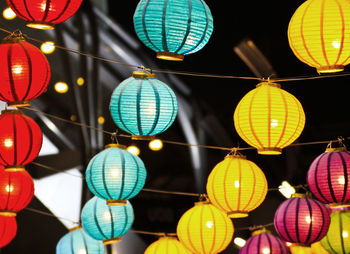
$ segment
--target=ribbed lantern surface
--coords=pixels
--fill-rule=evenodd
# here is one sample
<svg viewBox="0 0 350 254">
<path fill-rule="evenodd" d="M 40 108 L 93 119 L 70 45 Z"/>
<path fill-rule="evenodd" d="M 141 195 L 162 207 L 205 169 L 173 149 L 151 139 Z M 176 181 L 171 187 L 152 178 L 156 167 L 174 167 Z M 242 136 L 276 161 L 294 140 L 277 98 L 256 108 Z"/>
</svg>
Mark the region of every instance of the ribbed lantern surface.
<svg viewBox="0 0 350 254">
<path fill-rule="evenodd" d="M 255 163 L 248 160 L 243 155 L 228 155 L 224 160 L 215 166 L 208 178 L 207 187 L 207 191 L 209 198 L 213 205 L 227 213 L 229 217 L 234 218 L 244 217 L 248 216 L 248 213 L 257 208 L 264 200 L 266 196 L 268 187 L 266 177 L 262 171 Z"/>
<path fill-rule="evenodd" d="M 1 210 L 0 213 L 0 248 L 1 248 L 7 245 L 13 240 L 16 235 L 17 231 L 17 223 L 15 217 L 1 215 Z"/>
<path fill-rule="evenodd" d="M 193 253 L 209 254 L 222 252 L 228 246 L 232 239 L 234 230 L 231 220 L 227 217 L 225 213 L 215 207 L 207 202 L 198 202 L 195 206 L 184 213 L 180 219 L 177 226 L 177 234 L 180 241 L 183 245 Z"/>
<path fill-rule="evenodd" d="M 141 0 L 136 9 L 134 16 L 134 24 L 135 30 L 140 40 L 148 47 L 157 52 L 157 57 L 166 60 L 180 61 L 184 59 L 184 55 L 195 53 L 203 48 L 209 40 L 213 31 L 213 18 L 210 9 L 203 0 Z"/>
<path fill-rule="evenodd" d="M 301 104 L 293 95 L 280 88 L 279 84 L 274 83 L 262 82 L 256 88 L 245 95 L 236 108 L 234 115 L 234 120 L 235 128 L 240 137 L 250 145 L 258 149 L 258 154 L 281 154 L 282 149 L 295 141 L 303 131 L 305 123 L 305 115 Z"/>
<path fill-rule="evenodd" d="M 145 254 L 191 254 L 191 252 L 184 247 L 177 239 L 176 237 L 161 237 L 160 239 L 154 242 L 149 246 L 148 247 L 144 253 Z"/>
<path fill-rule="evenodd" d="M 113 119 L 118 127 L 131 134 L 138 136 L 152 136 L 163 132 L 171 126 L 176 117 L 178 109 L 177 99 L 173 91 L 164 83 L 156 79 L 154 75 L 141 72 L 134 72 L 132 77 L 129 78 L 122 82 L 114 91 L 111 98 L 110 107 L 110 111 Z"/>
<path fill-rule="evenodd" d="M 350 64 L 350 2 L 346 0 L 307 0 L 297 9 L 290 21 L 288 31 L 288 37 L 290 46 L 297 58 L 310 66 L 317 68 L 317 72 L 324 73 L 342 71 L 345 65 Z"/>
</svg>

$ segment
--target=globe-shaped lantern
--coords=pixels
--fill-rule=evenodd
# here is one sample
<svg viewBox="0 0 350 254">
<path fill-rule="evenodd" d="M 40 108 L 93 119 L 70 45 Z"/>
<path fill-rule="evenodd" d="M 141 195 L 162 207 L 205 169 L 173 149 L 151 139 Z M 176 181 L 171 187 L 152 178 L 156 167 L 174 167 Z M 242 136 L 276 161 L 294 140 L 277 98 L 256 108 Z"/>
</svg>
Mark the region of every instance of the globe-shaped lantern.
<svg viewBox="0 0 350 254">
<path fill-rule="evenodd" d="M 17 231 L 17 225 L 15 217 L 9 216 L 7 216 L 6 211 L 4 214 L 1 210 L 0 212 L 0 248 L 1 248 L 7 245 L 13 240 L 16 235 Z"/>
<path fill-rule="evenodd" d="M 160 0 L 149 1 L 147 0 L 141 0 L 136 9 L 134 16 L 134 24 L 135 30 L 140 40 L 148 47 L 157 52 L 157 57 L 165 60 L 180 61 L 184 59 L 184 55 L 192 54 L 200 50 L 206 45 L 210 38 L 213 31 L 213 18 L 210 9 L 203 0 L 172 0 L 174 1 Z"/>
<path fill-rule="evenodd" d="M 134 220 L 134 216 L 133 209 L 128 200 L 125 206 L 107 206 L 105 201 L 97 197 L 94 197 L 88 201 L 83 208 L 81 216 L 82 225 L 85 232 L 89 234 L 93 238 L 97 240 L 103 240 L 104 245 L 108 245 L 120 241 L 122 236 L 130 229 Z"/>
<path fill-rule="evenodd" d="M 208 196 L 212 204 L 218 208 L 226 212 L 229 217 L 234 218 L 247 217 L 248 213 L 257 208 L 264 200 L 266 196 L 268 187 L 267 181 L 265 176 L 261 169 L 254 163 L 246 159 L 243 155 L 236 154 L 234 155 L 229 155 L 213 169 L 208 178 L 207 189 Z"/>
<path fill-rule="evenodd" d="M 110 105 L 110 111 L 113 119 L 118 127 L 131 134 L 137 136 L 152 136 L 163 132 L 171 126 L 176 117 L 178 109 L 177 99 L 173 91 L 164 83 L 156 79 L 154 74 L 145 73 L 143 72 L 133 72 L 133 76 L 125 80 L 115 89 L 112 95 Z"/>
<path fill-rule="evenodd" d="M 25 165 L 33 161 L 39 154 L 42 144 L 42 133 L 39 126 L 35 122 L 34 120 L 25 115 L 19 110 L 3 110 L 0 119 L 0 163 L 4 166 L 6 171 L 14 171 L 23 170 L 24 166 Z"/>
<path fill-rule="evenodd" d="M 75 14 L 75 13 L 79 8 L 83 0 L 33 0 L 29 1 L 15 0 L 6 0 L 11 9 L 15 12 L 17 16 L 27 21 L 27 26 L 32 28 L 39 29 L 54 29 L 55 25 L 63 22 Z"/>
<path fill-rule="evenodd" d="M 127 200 L 137 195 L 143 187 L 145 183 L 147 173 L 143 162 L 139 157 L 126 151 L 122 145 L 114 144 L 106 145 L 106 149 L 94 156 L 89 163 L 86 171 L 85 178 L 88 186 L 92 193 L 99 197 L 107 201 L 107 205 L 115 205 L 126 204 L 126 200 Z"/>
<path fill-rule="evenodd" d="M 23 37 L 13 37 L 15 38 L 5 39 L 0 45 L 0 66 L 0 78 L 1 82 L 0 91 L 0 100 L 5 101 L 10 106 L 14 106 L 18 107 L 30 105 L 30 101 L 41 95 L 46 89 L 51 77 L 50 66 L 44 54 L 36 47 L 25 41 Z"/>
<path fill-rule="evenodd" d="M 288 37 L 290 46 L 297 58 L 310 66 L 317 68 L 318 73 L 330 73 L 344 70 L 344 66 L 350 63 L 350 39 L 348 35 L 350 31 L 350 2 L 346 0 L 307 0 L 297 9 L 290 21 L 288 31 Z"/>
<path fill-rule="evenodd" d="M 224 250 L 232 240 L 234 229 L 231 220 L 227 217 L 225 213 L 215 207 L 208 202 L 204 201 L 205 202 L 198 202 L 195 206 L 184 213 L 180 219 L 177 226 L 177 234 L 180 241 L 185 247 L 193 253 L 209 254 L 214 253 L 218 253 Z"/>
<path fill-rule="evenodd" d="M 310 198 L 306 198 L 305 195 L 298 194 L 294 194 L 293 198 L 284 201 L 278 208 L 275 213 L 274 222 L 275 228 L 281 239 L 291 243 L 297 243 L 301 245 L 307 246 L 322 239 L 327 233 L 330 222 L 330 217 L 327 208 L 320 202 Z"/>
<path fill-rule="evenodd" d="M 310 190 L 315 197 L 321 201 L 328 204 L 332 207 L 346 206 L 350 206 L 350 191 L 349 187 L 350 179 L 350 152 L 347 151 L 345 147 L 340 147 L 338 148 L 327 148 L 325 153 L 323 153 L 316 158 L 312 163 L 307 174 L 307 180 Z"/>
<path fill-rule="evenodd" d="M 148 247 L 144 253 L 145 254 L 190 254 L 190 251 L 185 248 L 178 240 L 176 237 L 171 237 L 166 236 L 162 237 L 158 240 L 154 242 L 149 246 Z"/>
<path fill-rule="evenodd" d="M 102 242 L 94 239 L 84 232 L 81 226 L 73 228 L 66 234 L 60 239 L 56 247 L 56 254 L 104 254 L 105 250 L 104 246 Z"/>
<path fill-rule="evenodd" d="M 240 137 L 250 145 L 258 149 L 258 153 L 270 155 L 281 154 L 282 149 L 295 141 L 299 137 L 303 130 L 305 125 L 305 115 L 301 104 L 293 95 L 281 89 L 279 84 L 267 82 L 263 82 L 257 85 L 257 88 L 249 92 L 239 103 L 234 114 L 234 120 L 235 128 Z"/>
</svg>

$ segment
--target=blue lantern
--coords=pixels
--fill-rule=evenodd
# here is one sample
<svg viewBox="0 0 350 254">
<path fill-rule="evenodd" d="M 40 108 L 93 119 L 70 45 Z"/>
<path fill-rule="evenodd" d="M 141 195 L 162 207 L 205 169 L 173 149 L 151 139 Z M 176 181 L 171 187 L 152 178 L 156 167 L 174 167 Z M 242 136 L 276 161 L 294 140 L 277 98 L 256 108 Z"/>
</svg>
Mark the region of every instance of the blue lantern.
<svg viewBox="0 0 350 254">
<path fill-rule="evenodd" d="M 141 0 L 136 9 L 134 16 L 134 24 L 135 30 L 140 40 L 148 47 L 157 52 L 157 57 L 165 60 L 180 61 L 184 59 L 184 55 L 195 53 L 203 48 L 209 40 L 213 31 L 213 18 L 210 9 L 203 0 Z"/>
<path fill-rule="evenodd" d="M 94 239 L 84 232 L 81 226 L 71 229 L 69 233 L 65 234 L 59 241 L 56 247 L 56 254 L 104 254 L 105 252 L 104 246 L 102 242 Z"/>
<path fill-rule="evenodd" d="M 88 201 L 83 208 L 81 216 L 81 220 L 83 228 L 91 237 L 97 240 L 103 240 L 103 243 L 106 245 L 112 244 L 121 240 L 121 236 L 122 236 L 130 229 L 132 225 L 134 220 L 134 216 L 133 209 L 129 201 L 123 206 L 108 206 L 105 201 L 96 197 L 94 197 Z"/>
<path fill-rule="evenodd" d="M 122 205 L 127 203 L 125 201 L 137 195 L 143 187 L 145 183 L 147 173 L 144 164 L 140 158 L 126 151 L 124 146 L 117 144 L 111 144 L 106 146 L 106 149 L 94 156 L 89 163 L 85 174 L 85 178 L 88 186 L 92 193 L 102 199 L 107 200 L 107 205 Z"/>
<path fill-rule="evenodd" d="M 111 98 L 110 107 L 110 111 L 113 119 L 118 127 L 131 134 L 137 136 L 152 136 L 163 132 L 171 126 L 176 117 L 178 109 L 177 99 L 173 91 L 164 83 L 156 79 L 154 74 L 151 74 L 138 71 L 133 72 L 133 76 L 122 82 L 114 91 Z"/>
</svg>

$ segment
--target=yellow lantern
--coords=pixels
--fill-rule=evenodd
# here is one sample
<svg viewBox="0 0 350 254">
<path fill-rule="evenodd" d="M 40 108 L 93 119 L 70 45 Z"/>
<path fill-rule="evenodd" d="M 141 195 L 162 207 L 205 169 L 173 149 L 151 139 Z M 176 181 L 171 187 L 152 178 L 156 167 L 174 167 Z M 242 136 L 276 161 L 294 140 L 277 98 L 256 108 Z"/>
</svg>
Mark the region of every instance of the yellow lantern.
<svg viewBox="0 0 350 254">
<path fill-rule="evenodd" d="M 238 218 L 247 217 L 249 212 L 257 208 L 264 200 L 267 194 L 268 186 L 266 178 L 262 170 L 254 163 L 248 160 L 243 155 L 237 154 L 229 155 L 221 162 L 215 166 L 209 176 L 207 184 L 207 192 L 211 203 L 220 209 L 226 212 L 229 217 L 234 218 Z"/>
<path fill-rule="evenodd" d="M 253 90 L 248 93 L 244 97 L 239 103 L 234 114 L 234 120 L 235 128 L 240 137 L 250 145 L 258 149 L 258 154 L 276 155 L 281 154 L 283 148 L 291 144 L 299 137 L 303 130 L 305 125 L 305 114 L 299 101 L 291 94 L 280 88 L 280 85 L 276 83 L 262 82 Z"/>
<path fill-rule="evenodd" d="M 234 229 L 231 220 L 227 217 L 225 213 L 218 209 L 207 201 L 195 203 L 196 205 L 183 214 L 178 223 L 177 230 L 177 234 L 180 241 L 183 245 L 193 253 L 198 254 L 214 254 L 223 251 L 232 241 Z"/>
<path fill-rule="evenodd" d="M 317 242 L 311 245 L 312 254 L 329 254 L 329 252 L 324 249 L 320 242 Z"/>
<path fill-rule="evenodd" d="M 346 0 L 306 0 L 296 11 L 290 21 L 288 31 L 288 37 L 290 46 L 297 58 L 303 62 L 311 66 L 317 68 L 318 73 L 330 73 L 344 70 L 344 66 L 350 63 L 350 1 Z"/>
<path fill-rule="evenodd" d="M 144 253 L 145 254 L 191 254 L 189 250 L 188 250 L 178 241 L 176 237 L 172 237 L 164 236 L 165 237 L 161 237 L 158 241 L 154 242 L 148 247 Z"/>
</svg>

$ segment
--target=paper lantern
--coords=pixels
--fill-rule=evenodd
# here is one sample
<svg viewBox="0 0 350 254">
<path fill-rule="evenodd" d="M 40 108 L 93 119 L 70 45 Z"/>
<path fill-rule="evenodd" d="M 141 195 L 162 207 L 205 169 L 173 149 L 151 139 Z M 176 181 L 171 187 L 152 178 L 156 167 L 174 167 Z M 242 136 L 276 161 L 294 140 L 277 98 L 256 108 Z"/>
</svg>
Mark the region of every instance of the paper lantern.
<svg viewBox="0 0 350 254">
<path fill-rule="evenodd" d="M 101 198 L 107 200 L 107 204 L 111 205 L 126 204 L 126 200 L 130 199 L 138 194 L 144 186 L 146 178 L 146 170 L 144 164 L 140 158 L 126 151 L 123 146 L 116 144 L 111 144 L 106 146 L 106 149 L 94 156 L 89 163 L 85 174 L 85 178 L 88 186 L 92 193 Z"/>
<path fill-rule="evenodd" d="M 338 211 L 333 211 L 331 215 L 331 223 L 327 234 L 321 241 L 322 246 L 331 254 L 345 254 L 350 253 L 350 212 L 346 210 L 342 210 Z"/>
<path fill-rule="evenodd" d="M 250 145 L 258 149 L 258 153 L 270 155 L 281 154 L 282 149 L 295 141 L 303 131 L 305 123 L 305 115 L 301 104 L 293 95 L 281 89 L 279 84 L 266 82 L 263 82 L 257 85 L 257 88 L 249 92 L 239 103 L 234 114 L 234 120 L 235 128 L 240 137 Z"/>
<path fill-rule="evenodd" d="M 145 254 L 191 254 L 177 239 L 176 237 L 171 237 L 165 236 L 154 242 L 149 246 L 148 247 L 144 253 Z"/>
<path fill-rule="evenodd" d="M 317 68 L 318 73 L 328 73 L 342 71 L 345 65 L 349 64 L 350 60 L 350 37 L 349 33 L 350 21 L 350 2 L 346 0 L 307 0 L 297 9 L 290 21 L 288 31 L 288 37 L 290 46 L 297 58 L 310 66 Z"/>
<path fill-rule="evenodd" d="M 234 218 L 247 217 L 248 213 L 257 208 L 264 200 L 266 196 L 268 187 L 267 181 L 265 176 L 261 169 L 254 163 L 246 159 L 243 155 L 228 155 L 223 161 L 216 165 L 208 177 L 207 188 L 208 197 L 213 205 L 226 212 L 229 217 Z"/>
<path fill-rule="evenodd" d="M 349 186 L 350 174 L 350 152 L 348 152 L 344 146 L 339 148 L 327 148 L 326 152 L 321 154 L 312 162 L 307 175 L 307 180 L 310 190 L 315 197 L 321 201 L 328 204 L 332 207 L 346 206 L 350 206 L 350 190 Z"/>
<path fill-rule="evenodd" d="M 134 220 L 134 216 L 133 209 L 128 200 L 125 206 L 107 206 L 105 201 L 96 197 L 91 199 L 84 205 L 81 216 L 82 225 L 85 232 L 87 233 L 93 238 L 97 240 L 103 240 L 103 243 L 106 245 L 112 244 L 121 240 L 121 236 L 123 236 L 131 227 Z"/>
<path fill-rule="evenodd" d="M 330 222 L 330 218 L 328 210 L 323 204 L 316 200 L 304 197 L 300 194 L 294 194 L 294 197 L 283 202 L 276 211 L 274 221 L 275 228 L 281 239 L 291 243 L 298 243 L 305 246 L 321 240 L 327 233 Z"/>
<path fill-rule="evenodd" d="M 232 240 L 234 229 L 231 220 L 227 217 L 225 213 L 215 207 L 208 202 L 198 202 L 195 206 L 184 213 L 180 219 L 177 226 L 177 235 L 181 243 L 189 250 L 193 253 L 209 254 L 214 253 L 218 253 L 224 250 Z"/>
<path fill-rule="evenodd" d="M 165 60 L 180 61 L 184 59 L 184 55 L 192 54 L 200 50 L 206 45 L 210 38 L 213 31 L 213 18 L 210 9 L 203 0 L 176 0 L 172 1 L 162 0 L 155 0 L 151 1 L 145 0 L 141 0 L 136 9 L 134 16 L 134 24 L 135 30 L 140 40 L 148 47 L 157 52 L 157 57 Z"/>
<path fill-rule="evenodd" d="M 5 101 L 10 106 L 14 106 L 18 107 L 30 105 L 30 101 L 41 95 L 46 89 L 50 80 L 51 74 L 49 64 L 44 54 L 36 47 L 25 41 L 23 37 L 14 37 L 16 38 L 6 39 L 0 46 L 0 72 L 1 85 L 0 88 L 0 100 Z"/>
<path fill-rule="evenodd" d="M 104 254 L 105 252 L 104 246 L 102 242 L 94 239 L 84 232 L 81 226 L 76 226 L 78 227 L 73 228 L 66 234 L 60 239 L 56 247 L 56 254 Z"/>
<path fill-rule="evenodd" d="M 42 133 L 38 125 L 32 119 L 25 115 L 19 110 L 3 110 L 0 119 L 0 164 L 5 165 L 5 170 L 12 171 L 23 170 L 24 166 L 25 165 L 33 161 L 39 154 L 42 144 Z"/>
<path fill-rule="evenodd" d="M 32 0 L 28 1 L 18 0 L 7 0 L 7 3 L 16 14 L 19 17 L 27 21 L 27 26 L 32 28 L 39 29 L 54 29 L 54 26 L 65 21 L 75 14 L 79 8 L 83 0 Z"/>
<path fill-rule="evenodd" d="M 317 242 L 313 244 L 312 243 L 311 248 L 312 254 L 329 254 L 329 252 L 325 250 L 320 242 Z"/>
<path fill-rule="evenodd" d="M 119 128 L 133 135 L 140 136 L 152 136 L 163 132 L 171 126 L 176 117 L 178 109 L 177 99 L 173 91 L 164 83 L 156 79 L 154 74 L 152 74 L 141 72 L 133 72 L 133 76 L 122 82 L 114 91 L 111 98 L 110 107 L 112 118 Z"/>
<path fill-rule="evenodd" d="M 16 235 L 17 231 L 17 225 L 15 217 L 9 216 L 3 215 L 3 213 L 4 212 L 0 211 L 0 248 L 2 248 L 7 245 L 13 240 Z"/>
</svg>

